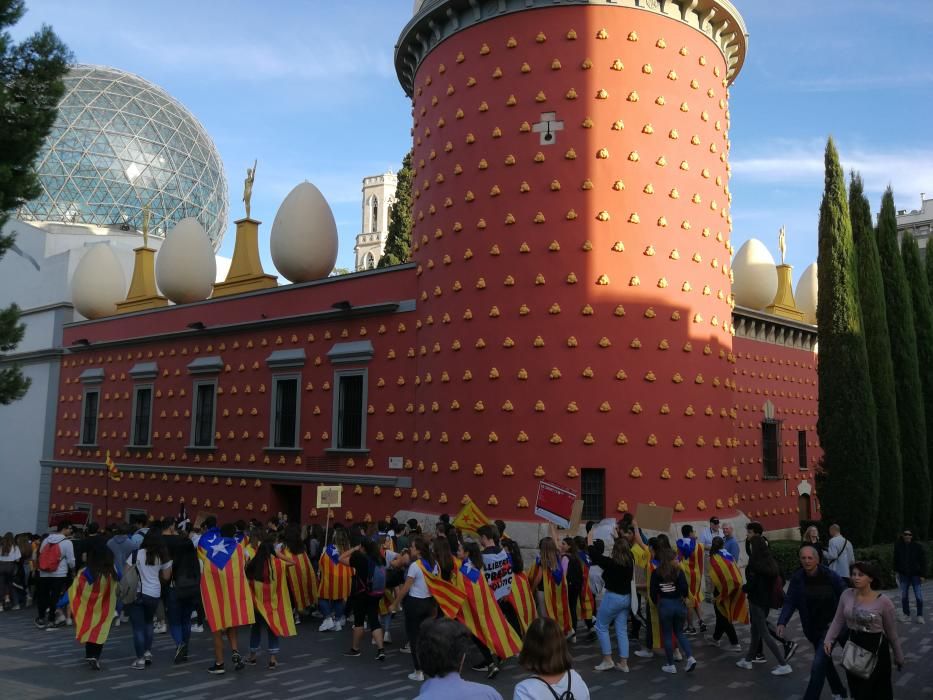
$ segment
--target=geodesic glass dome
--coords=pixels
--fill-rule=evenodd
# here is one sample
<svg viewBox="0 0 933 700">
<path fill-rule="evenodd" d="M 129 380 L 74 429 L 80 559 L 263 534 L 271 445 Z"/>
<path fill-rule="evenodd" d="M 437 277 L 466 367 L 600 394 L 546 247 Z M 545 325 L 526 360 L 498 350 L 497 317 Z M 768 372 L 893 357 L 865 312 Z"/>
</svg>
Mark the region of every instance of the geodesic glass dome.
<svg viewBox="0 0 933 700">
<path fill-rule="evenodd" d="M 36 161 L 42 188 L 41 196 L 21 206 L 17 214 L 20 220 L 119 226 L 142 230 L 142 208 L 151 203 L 150 233 L 161 236 L 184 217 L 195 217 L 208 233 L 216 252 L 227 225 L 228 193 L 222 161 L 211 139 L 197 119 L 181 104 L 157 86 L 135 75 L 109 67 L 77 65 L 65 77 L 66 90 L 53 128 Z"/>
</svg>

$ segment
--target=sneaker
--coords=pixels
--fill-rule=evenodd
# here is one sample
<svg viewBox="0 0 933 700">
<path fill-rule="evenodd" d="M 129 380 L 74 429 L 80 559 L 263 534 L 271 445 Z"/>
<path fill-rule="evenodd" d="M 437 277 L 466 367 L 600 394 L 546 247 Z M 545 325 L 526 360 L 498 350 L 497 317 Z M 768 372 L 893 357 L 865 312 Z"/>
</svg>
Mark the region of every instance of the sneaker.
<svg viewBox="0 0 933 700">
<path fill-rule="evenodd" d="M 357 657 L 361 656 L 361 650 L 357 649 L 350 648 L 350 649 L 344 652 L 342 656 L 351 657 Z"/>
<path fill-rule="evenodd" d="M 408 679 L 413 681 L 420 682 L 424 681 L 424 676 L 422 671 L 414 671 L 408 675 Z"/>
<path fill-rule="evenodd" d="M 19 611 L 21 608 L 21 606 L 17 604 L 18 605 L 14 605 L 12 608 L 13 611 Z M 99 662 L 98 665 L 99 667 Z"/>
<path fill-rule="evenodd" d="M 694 657 L 690 656 L 687 660 L 685 670 L 688 673 L 693 672 L 697 665 L 697 661 Z"/>
<path fill-rule="evenodd" d="M 918 615 L 916 619 L 916 623 L 921 625 L 925 624 L 925 620 L 924 620 L 923 616 Z"/>
<path fill-rule="evenodd" d="M 346 619 L 342 617 L 334 621 L 334 631 L 342 631 L 346 623 Z"/>
<path fill-rule="evenodd" d="M 143 658 L 146 666 L 147 665 L 148 666 L 152 664 L 152 654 L 150 651 L 146 651 Z"/>
<path fill-rule="evenodd" d="M 194 624 L 192 625 L 191 626 L 191 631 L 194 632 L 199 633 L 203 633 L 204 629 L 203 625 L 198 624 Z"/>
<path fill-rule="evenodd" d="M 47 625 L 48 625 L 47 621 L 37 617 L 34 621 L 34 625 L 39 629 L 42 630 L 46 629 Z"/>
<path fill-rule="evenodd" d="M 762 664 L 767 663 L 767 661 L 766 656 L 765 658 L 763 654 L 758 654 L 753 658 L 752 663 L 758 664 Z"/>
<path fill-rule="evenodd" d="M 383 637 L 383 643 L 386 644 L 392 644 L 391 634 L 388 630 L 384 630 Z"/>
<path fill-rule="evenodd" d="M 625 673 L 629 673 L 629 667 L 627 661 L 621 661 L 616 664 L 615 668 L 619 671 Z"/>
<path fill-rule="evenodd" d="M 163 634 L 167 633 L 167 624 L 164 622 L 160 622 L 155 624 L 153 630 L 155 634 Z"/>
<path fill-rule="evenodd" d="M 604 659 L 601 663 L 594 667 L 594 671 L 600 672 L 615 669 L 615 664 L 613 661 Z"/>
<path fill-rule="evenodd" d="M 327 617 L 319 627 L 319 632 L 324 632 L 333 630 L 335 627 L 335 622 L 333 618 Z"/>
<path fill-rule="evenodd" d="M 248 665 L 257 665 L 258 660 L 255 654 L 251 653 L 249 657 L 244 661 Z"/>
<path fill-rule="evenodd" d="M 697 634 L 697 629 L 692 626 L 687 626 L 684 631 L 687 636 L 696 636 Z"/>
<path fill-rule="evenodd" d="M 193 610 L 192 611 L 190 615 L 190 619 L 195 620 L 196 620 L 198 615 L 197 611 Z"/>
<path fill-rule="evenodd" d="M 900 622 L 905 623 L 909 623 L 910 621 L 910 615 L 902 612 L 900 612 L 897 617 Z"/>
<path fill-rule="evenodd" d="M 235 665 L 242 663 L 242 657 L 238 650 L 234 650 L 233 652 L 232 650 L 232 660 Z"/>
<path fill-rule="evenodd" d="M 741 659 L 736 662 L 736 666 L 742 669 L 749 670 L 753 669 L 753 664 L 745 659 Z"/>
<path fill-rule="evenodd" d="M 730 645 L 727 649 L 728 651 L 733 652 L 741 652 L 743 651 L 743 647 L 739 644 L 734 644 L 736 645 Z"/>
<path fill-rule="evenodd" d="M 386 656 L 385 652 L 383 648 L 378 648 L 376 656 L 376 660 L 381 662 L 385 660 Z"/>
<path fill-rule="evenodd" d="M 406 642 L 400 649 L 399 651 L 403 653 L 410 654 L 411 654 L 411 651 L 410 642 Z"/>
<path fill-rule="evenodd" d="M 488 672 L 492 664 L 479 663 L 472 666 L 472 670 L 478 672 Z"/>
<path fill-rule="evenodd" d="M 796 653 L 800 644 L 794 641 L 789 642 L 785 642 L 784 646 L 785 658 L 786 661 L 790 661 L 791 659 Z"/>
<path fill-rule="evenodd" d="M 502 661 L 498 660 L 491 664 L 487 673 L 487 680 L 492 680 L 497 676 L 501 669 Z"/>
<path fill-rule="evenodd" d="M 215 675 L 220 675 L 225 673 L 225 667 L 223 663 L 218 664 L 216 663 L 208 668 L 208 673 Z"/>
<path fill-rule="evenodd" d="M 641 658 L 653 658 L 653 652 L 649 650 L 643 649 L 639 649 L 634 652 L 634 656 Z"/>
<path fill-rule="evenodd" d="M 69 617 L 65 619 L 65 625 L 69 627 L 73 626 L 73 621 L 71 617 Z"/>
<path fill-rule="evenodd" d="M 186 662 L 188 658 L 187 652 L 188 652 L 187 644 L 183 643 L 177 646 L 176 651 L 174 658 L 173 663 L 178 664 Z"/>
<path fill-rule="evenodd" d="M 772 675 L 779 676 L 791 674 L 793 671 L 792 667 L 788 664 L 783 664 L 785 665 L 780 665 L 774 668 L 771 672 Z"/>
<path fill-rule="evenodd" d="M 131 665 L 132 670 L 145 670 L 146 666 L 145 660 L 141 658 L 137 658 Z"/>
<path fill-rule="evenodd" d="M 101 669 L 101 665 L 99 659 L 94 658 L 90 658 L 88 661 L 89 666 L 91 670 L 100 671 Z"/>
<path fill-rule="evenodd" d="M 711 637 L 705 637 L 704 641 L 705 641 L 708 646 L 720 648 L 723 640 L 722 638 L 718 639 L 718 640 Z"/>
<path fill-rule="evenodd" d="M 662 672 L 670 674 L 677 674 L 676 666 L 672 664 L 666 664 L 661 667 Z"/>
<path fill-rule="evenodd" d="M 296 626 L 301 624 L 301 618 L 299 614 L 298 613 L 294 613 L 294 623 Z"/>
<path fill-rule="evenodd" d="M 708 627 L 706 623 L 702 621 L 701 620 L 699 627 L 699 631 L 704 634 L 708 631 Z"/>
<path fill-rule="evenodd" d="M 675 649 L 673 655 L 674 660 L 678 662 L 683 660 L 683 655 L 680 649 Z"/>
</svg>

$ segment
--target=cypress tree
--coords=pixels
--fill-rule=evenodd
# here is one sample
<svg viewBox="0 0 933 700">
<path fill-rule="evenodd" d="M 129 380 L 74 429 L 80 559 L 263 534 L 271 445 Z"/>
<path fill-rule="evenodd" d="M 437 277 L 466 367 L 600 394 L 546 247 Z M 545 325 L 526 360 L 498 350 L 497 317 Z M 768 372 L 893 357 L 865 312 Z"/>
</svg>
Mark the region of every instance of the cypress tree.
<svg viewBox="0 0 933 700">
<path fill-rule="evenodd" d="M 914 314 L 910 291 L 898 245 L 893 193 L 890 187 L 884 192 L 876 232 L 884 289 L 890 343 L 895 374 L 895 395 L 897 403 L 901 454 L 903 467 L 904 525 L 914 528 L 918 538 L 926 536 L 930 510 L 930 485 L 929 481 L 926 421 L 923 402 Z"/>
<path fill-rule="evenodd" d="M 858 296 L 855 254 L 844 177 L 833 140 L 829 138 L 825 154 L 825 188 L 820 210 L 819 229 L 817 326 L 819 345 L 819 415 L 817 429 L 824 456 L 817 480 L 822 516 L 830 522 L 839 522 L 853 542 L 864 544 L 871 541 L 878 512 L 876 416 Z"/>
<path fill-rule="evenodd" d="M 933 302 L 933 252 L 930 251 L 928 242 L 928 247 L 924 249 L 925 268 L 928 285 L 931 293 L 931 302 Z"/>
<path fill-rule="evenodd" d="M 880 477 L 876 482 L 878 486 L 879 504 L 883 504 L 883 515 L 877 519 L 874 535 L 875 542 L 890 542 L 900 533 L 903 522 L 903 500 L 902 467 L 894 376 L 882 277 L 870 206 L 864 193 L 862 180 L 858 174 L 853 173 L 849 191 L 849 205 L 858 276 L 859 297 L 873 394 L 875 401 Z"/>
<path fill-rule="evenodd" d="M 397 187 L 394 202 L 390 208 L 388 230 L 384 253 L 377 264 L 378 269 L 407 262 L 410 258 L 412 219 L 412 181 L 413 175 L 411 167 L 412 154 L 410 150 L 403 158 L 402 166 L 397 176 Z"/>
<path fill-rule="evenodd" d="M 915 323 L 919 367 L 926 425 L 928 469 L 933 467 L 933 304 L 931 300 L 929 287 L 918 244 L 914 237 L 908 234 L 903 237 L 901 248 L 906 277 L 910 291 Z M 917 484 L 918 490 L 926 492 L 927 520 L 931 517 L 930 502 L 931 476 L 928 471 L 925 481 Z M 920 521 L 923 517 L 923 512 L 918 512 L 915 517 Z M 918 529 L 923 533 L 923 528 L 918 525 Z"/>
</svg>

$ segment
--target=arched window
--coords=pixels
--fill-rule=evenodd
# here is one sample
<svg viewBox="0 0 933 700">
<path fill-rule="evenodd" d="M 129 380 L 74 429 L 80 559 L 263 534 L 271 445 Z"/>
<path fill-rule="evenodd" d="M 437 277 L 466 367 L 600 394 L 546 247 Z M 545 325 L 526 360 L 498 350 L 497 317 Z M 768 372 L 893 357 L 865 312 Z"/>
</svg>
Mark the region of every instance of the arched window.
<svg viewBox="0 0 933 700">
<path fill-rule="evenodd" d="M 371 232 L 376 233 L 378 229 L 378 198 L 374 195 L 370 198 L 370 214 Z"/>
<path fill-rule="evenodd" d="M 371 252 L 366 255 L 365 262 L 365 269 L 374 269 L 376 265 L 375 258 Z"/>
</svg>

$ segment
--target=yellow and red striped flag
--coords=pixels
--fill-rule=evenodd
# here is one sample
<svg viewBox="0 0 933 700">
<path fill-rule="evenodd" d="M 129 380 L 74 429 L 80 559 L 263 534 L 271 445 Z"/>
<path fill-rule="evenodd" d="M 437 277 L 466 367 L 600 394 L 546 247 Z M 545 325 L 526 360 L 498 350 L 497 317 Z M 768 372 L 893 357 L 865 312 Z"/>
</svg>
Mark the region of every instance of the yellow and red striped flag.
<svg viewBox="0 0 933 700">
<path fill-rule="evenodd" d="M 290 570 L 294 569 L 275 557 L 269 557 L 269 563 L 268 580 L 264 581 L 250 580 L 253 603 L 256 610 L 264 618 L 272 632 L 279 637 L 296 636 L 297 633 L 288 588 L 288 576 L 286 569 Z"/>
<path fill-rule="evenodd" d="M 110 455 L 110 451 L 108 449 L 106 453 L 105 464 L 107 471 L 108 479 L 110 480 L 120 482 L 122 475 L 119 469 L 112 460 Z"/>
<path fill-rule="evenodd" d="M 426 586 L 443 614 L 450 619 L 457 619 L 466 599 L 465 593 L 454 582 L 446 581 L 438 574 L 426 567 L 422 559 L 417 562 L 423 571 Z"/>
<path fill-rule="evenodd" d="M 689 538 L 682 538 L 677 540 L 677 549 L 680 560 L 680 564 L 688 584 L 688 593 L 686 604 L 688 608 L 699 608 L 702 601 L 704 550 L 703 545 L 695 539 Z"/>
<path fill-rule="evenodd" d="M 478 533 L 478 529 L 484 525 L 492 524 L 492 522 L 479 508 L 471 499 L 463 508 L 451 523 L 457 528 L 464 532 L 470 533 L 475 535 Z"/>
<path fill-rule="evenodd" d="M 116 608 L 116 580 L 112 577 L 94 577 L 86 567 L 74 580 L 68 592 L 77 642 L 103 644 L 107 640 Z"/>
<path fill-rule="evenodd" d="M 461 609 L 459 619 L 470 631 L 475 636 L 500 659 L 506 659 L 519 654 L 522 646 L 522 641 L 518 634 L 505 618 L 482 571 L 465 563 L 460 569 L 458 576 L 460 585 L 466 596 L 465 602 Z"/>
<path fill-rule="evenodd" d="M 287 567 L 288 586 L 294 599 L 296 607 L 300 612 L 317 604 L 318 581 L 308 555 L 302 551 L 296 555 L 285 548 L 282 553 L 293 562 L 294 566 Z"/>
<path fill-rule="evenodd" d="M 348 566 L 339 563 L 339 553 L 335 545 L 329 545 L 322 554 L 319 565 L 320 573 L 320 579 L 318 585 L 318 598 L 331 601 L 346 600 L 350 594 L 352 578 L 352 569 Z"/>
<path fill-rule="evenodd" d="M 572 631 L 572 626 L 566 577 L 561 567 L 552 571 L 538 564 L 542 570 L 545 607 L 546 616 L 554 620 L 566 635 Z"/>
<path fill-rule="evenodd" d="M 523 635 L 537 615 L 535 602 L 528 576 L 523 573 L 515 573 L 513 576 L 511 598 L 509 599 L 516 611 L 522 630 Z"/>
<path fill-rule="evenodd" d="M 740 571 L 732 555 L 723 550 L 710 556 L 710 578 L 716 592 L 715 605 L 722 615 L 730 621 L 748 624 L 749 620 L 749 609 L 746 595 L 742 589 L 742 580 Z"/>
<path fill-rule="evenodd" d="M 203 565 L 200 585 L 205 614 L 213 632 L 254 623 L 255 615 L 252 596 L 249 591 L 249 583 L 245 575 L 245 546 L 235 538 L 223 537 L 217 527 L 205 532 L 198 541 L 198 553 Z"/>
<path fill-rule="evenodd" d="M 589 581 L 590 571 L 590 562 L 588 557 L 584 552 L 580 552 L 578 556 L 581 561 L 583 573 L 580 595 L 577 604 L 577 609 L 578 619 L 586 620 L 590 620 L 595 616 L 596 608 L 595 597 L 590 587 Z"/>
</svg>

